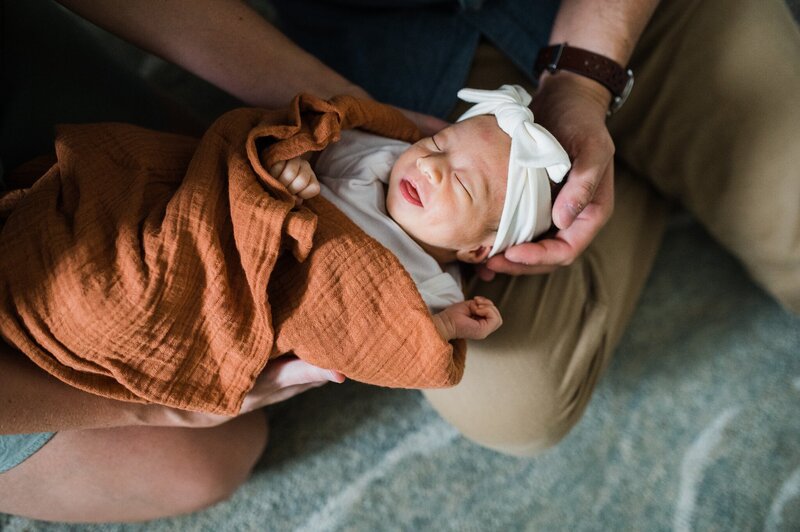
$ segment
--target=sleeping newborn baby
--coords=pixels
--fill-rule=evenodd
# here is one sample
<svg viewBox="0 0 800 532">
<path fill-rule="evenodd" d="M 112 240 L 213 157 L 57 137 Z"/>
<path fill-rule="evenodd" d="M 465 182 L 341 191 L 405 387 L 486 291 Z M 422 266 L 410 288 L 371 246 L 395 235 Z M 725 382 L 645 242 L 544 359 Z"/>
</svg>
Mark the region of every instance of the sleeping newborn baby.
<svg viewBox="0 0 800 532">
<path fill-rule="evenodd" d="M 528 106 L 532 97 L 520 86 L 505 85 L 496 91 L 463 89 L 457 94 L 462 100 L 476 104 L 460 117 L 457 123 L 412 144 L 353 130 L 343 131 L 340 141 L 315 154 L 276 163 L 269 171 L 301 201 L 321 193 L 368 234 L 392 251 L 409 273 L 432 313 L 437 329 L 445 340 L 457 338 L 484 339 L 503 323 L 499 311 L 489 299 L 478 297 L 464 302 L 457 262 L 479 263 L 513 245 L 532 240 L 550 228 L 551 182 L 560 183 L 571 166 L 566 152 L 551 134 L 534 122 Z"/>
</svg>

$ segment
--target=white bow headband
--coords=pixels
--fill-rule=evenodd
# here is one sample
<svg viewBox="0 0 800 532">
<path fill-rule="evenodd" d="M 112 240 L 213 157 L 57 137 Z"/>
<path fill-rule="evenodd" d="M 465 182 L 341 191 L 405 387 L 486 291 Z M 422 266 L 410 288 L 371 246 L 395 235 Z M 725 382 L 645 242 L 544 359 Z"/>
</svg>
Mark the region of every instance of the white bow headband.
<svg viewBox="0 0 800 532">
<path fill-rule="evenodd" d="M 519 85 L 504 85 L 496 90 L 461 89 L 458 93 L 459 99 L 476 104 L 458 118 L 457 122 L 481 115 L 490 114 L 494 115 L 500 128 L 511 137 L 511 144 L 506 195 L 497 234 L 489 258 L 511 246 L 529 241 L 545 232 L 551 225 L 551 200 L 549 179 L 559 184 L 569 170 L 571 165 L 568 155 L 558 141 L 546 130 L 534 121 L 533 114 L 528 106 L 532 99 L 529 93 Z"/>
</svg>

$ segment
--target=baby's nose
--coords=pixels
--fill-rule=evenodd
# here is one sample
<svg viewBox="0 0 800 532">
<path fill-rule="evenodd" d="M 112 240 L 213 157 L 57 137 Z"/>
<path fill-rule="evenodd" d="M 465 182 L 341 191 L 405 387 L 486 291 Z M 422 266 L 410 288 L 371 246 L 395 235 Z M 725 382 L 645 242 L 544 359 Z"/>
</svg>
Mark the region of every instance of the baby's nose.
<svg viewBox="0 0 800 532">
<path fill-rule="evenodd" d="M 442 178 L 442 172 L 437 163 L 430 157 L 422 157 L 417 160 L 417 167 L 419 171 L 428 177 L 429 181 L 438 184 Z"/>
</svg>

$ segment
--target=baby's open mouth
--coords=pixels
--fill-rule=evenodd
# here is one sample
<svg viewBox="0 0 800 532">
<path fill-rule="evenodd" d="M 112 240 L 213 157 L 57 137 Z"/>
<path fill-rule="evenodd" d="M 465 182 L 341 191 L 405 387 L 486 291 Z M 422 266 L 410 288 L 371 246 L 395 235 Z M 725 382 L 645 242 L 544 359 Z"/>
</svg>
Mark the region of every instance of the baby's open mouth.
<svg viewBox="0 0 800 532">
<path fill-rule="evenodd" d="M 421 208 L 423 205 L 417 190 L 413 184 L 413 183 L 408 180 L 404 179 L 401 182 L 399 187 L 402 195 L 408 202 Z"/>
</svg>

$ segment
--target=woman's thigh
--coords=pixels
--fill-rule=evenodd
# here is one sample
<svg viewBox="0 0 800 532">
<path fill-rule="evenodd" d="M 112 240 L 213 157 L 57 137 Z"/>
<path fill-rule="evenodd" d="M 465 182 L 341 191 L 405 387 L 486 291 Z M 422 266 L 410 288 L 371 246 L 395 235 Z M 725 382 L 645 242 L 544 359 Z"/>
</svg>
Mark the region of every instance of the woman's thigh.
<svg viewBox="0 0 800 532">
<path fill-rule="evenodd" d="M 201 509 L 226 498 L 245 481 L 264 449 L 267 439 L 267 424 L 262 411 L 256 411 L 213 428 L 197 429 L 157 427 L 129 427 L 60 432 L 35 454 L 19 465 L 0 475 L 0 512 L 38 519 L 69 522 L 139 521 L 182 514 Z"/>
</svg>

